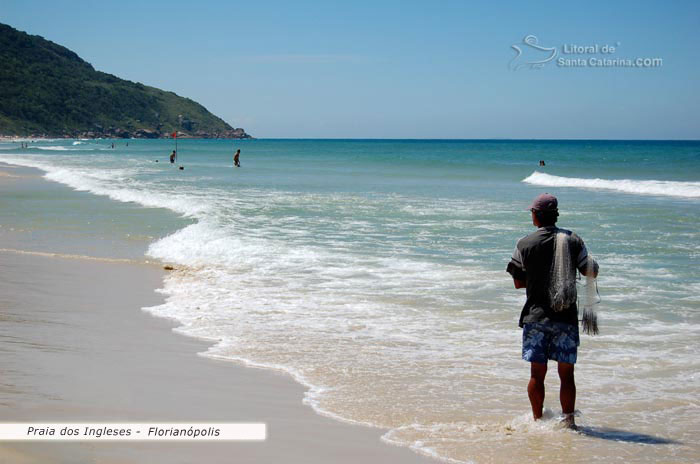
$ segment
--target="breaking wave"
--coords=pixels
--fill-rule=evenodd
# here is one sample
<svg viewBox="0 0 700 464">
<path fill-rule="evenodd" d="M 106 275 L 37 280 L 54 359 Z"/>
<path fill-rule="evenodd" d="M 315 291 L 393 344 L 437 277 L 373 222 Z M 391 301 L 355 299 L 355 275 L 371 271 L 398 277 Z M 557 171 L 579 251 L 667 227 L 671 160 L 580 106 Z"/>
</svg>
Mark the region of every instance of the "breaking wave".
<svg viewBox="0 0 700 464">
<path fill-rule="evenodd" d="M 646 180 L 618 179 L 614 180 L 595 178 L 575 178 L 556 176 L 535 171 L 521 182 L 537 185 L 553 187 L 572 187 L 593 189 L 610 190 L 633 194 L 666 196 L 692 198 L 700 198 L 700 182 L 665 181 L 659 180 Z"/>
</svg>

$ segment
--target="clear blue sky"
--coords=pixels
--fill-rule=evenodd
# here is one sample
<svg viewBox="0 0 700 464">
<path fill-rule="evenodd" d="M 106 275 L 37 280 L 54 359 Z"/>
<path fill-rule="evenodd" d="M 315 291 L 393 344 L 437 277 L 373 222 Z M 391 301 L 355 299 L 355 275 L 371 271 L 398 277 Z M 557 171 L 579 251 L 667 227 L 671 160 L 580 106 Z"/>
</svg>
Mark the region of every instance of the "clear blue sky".
<svg viewBox="0 0 700 464">
<path fill-rule="evenodd" d="M 700 139 L 700 1 L 649 1 L 519 2 L 303 1 L 259 2 L 197 1 L 67 1 L 1 0 L 0 21 L 71 48 L 99 70 L 191 97 L 233 125 L 259 137 L 467 138 L 621 138 Z M 509 69 L 509 63 L 516 54 L 511 45 L 520 43 L 527 34 L 536 35 L 541 46 L 609 44 L 618 46 L 613 58 L 661 57 L 664 65 L 647 69 L 599 68 L 563 68 L 550 61 L 541 69 Z"/>
</svg>

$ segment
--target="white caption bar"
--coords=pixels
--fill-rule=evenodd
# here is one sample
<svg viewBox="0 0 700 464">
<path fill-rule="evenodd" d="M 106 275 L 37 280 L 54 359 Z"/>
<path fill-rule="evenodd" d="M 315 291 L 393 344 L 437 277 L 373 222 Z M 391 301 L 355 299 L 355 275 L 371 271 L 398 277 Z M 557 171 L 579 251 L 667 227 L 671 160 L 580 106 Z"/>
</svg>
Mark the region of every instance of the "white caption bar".
<svg viewBox="0 0 700 464">
<path fill-rule="evenodd" d="M 0 423 L 0 440 L 45 440 L 68 441 L 130 441 L 134 440 L 147 441 L 210 441 L 249 440 L 260 441 L 266 439 L 267 430 L 265 423 Z"/>
</svg>

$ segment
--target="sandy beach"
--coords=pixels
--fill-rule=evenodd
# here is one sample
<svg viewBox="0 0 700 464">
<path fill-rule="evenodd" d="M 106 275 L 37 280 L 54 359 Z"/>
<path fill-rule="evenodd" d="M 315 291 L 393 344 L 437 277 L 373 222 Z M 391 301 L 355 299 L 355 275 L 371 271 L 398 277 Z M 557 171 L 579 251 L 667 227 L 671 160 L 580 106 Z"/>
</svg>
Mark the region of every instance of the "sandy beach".
<svg viewBox="0 0 700 464">
<path fill-rule="evenodd" d="M 197 356 L 209 346 L 205 342 L 172 333 L 175 323 L 149 315 L 140 308 L 161 303 L 163 297 L 154 291 L 161 286 L 164 272 L 161 264 L 126 260 L 90 259 L 90 255 L 35 253 L 30 240 L 11 230 L 11 224 L 2 224 L 0 231 L 0 344 L 3 354 L 0 358 L 0 414 L 4 422 L 61 421 L 129 422 L 150 421 L 177 421 L 266 422 L 269 438 L 263 443 L 105 443 L 7 442 L 0 444 L 0 463 L 170 463 L 217 462 L 391 463 L 436 462 L 408 450 L 381 442 L 382 430 L 343 423 L 320 416 L 302 402 L 304 388 L 283 374 Z M 69 189 L 42 179 L 38 170 L 1 166 L 0 173 L 3 192 L 36 188 Z"/>
</svg>

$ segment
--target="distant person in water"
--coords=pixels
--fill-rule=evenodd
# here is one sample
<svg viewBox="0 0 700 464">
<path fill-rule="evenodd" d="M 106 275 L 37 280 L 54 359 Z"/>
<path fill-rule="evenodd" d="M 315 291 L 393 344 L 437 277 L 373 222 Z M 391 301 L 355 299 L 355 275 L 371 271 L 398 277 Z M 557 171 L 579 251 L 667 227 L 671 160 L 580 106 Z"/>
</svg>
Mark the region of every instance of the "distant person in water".
<svg viewBox="0 0 700 464">
<path fill-rule="evenodd" d="M 240 162 L 240 149 L 237 149 L 233 159 L 235 168 L 236 167 L 241 167 Z"/>
<path fill-rule="evenodd" d="M 598 273 L 598 265 L 588 254 L 582 239 L 574 233 L 556 226 L 558 215 L 558 200 L 552 194 L 544 193 L 535 198 L 530 208 L 532 224 L 538 229 L 518 241 L 506 270 L 512 277 L 516 289 L 526 288 L 526 301 L 520 316 L 519 325 L 522 329 L 522 359 L 531 364 L 531 375 L 527 389 L 534 419 L 542 418 L 545 393 L 545 378 L 548 360 L 556 361 L 560 382 L 560 400 L 563 416 L 563 424 L 568 427 L 576 428 L 574 418 L 576 394 L 574 371 L 579 343 L 577 298 L 575 283 L 576 268 L 584 275 L 591 273 L 594 278 Z M 551 270 L 560 266 L 567 277 L 564 282 L 552 282 L 556 276 Z M 565 285 L 568 290 L 565 298 L 551 290 L 561 288 Z"/>
<path fill-rule="evenodd" d="M 544 160 L 540 160 L 539 162 L 539 166 L 545 166 L 545 162 Z"/>
<path fill-rule="evenodd" d="M 175 163 L 176 157 L 176 152 L 174 149 L 170 156 L 170 163 L 173 164 Z"/>
</svg>

